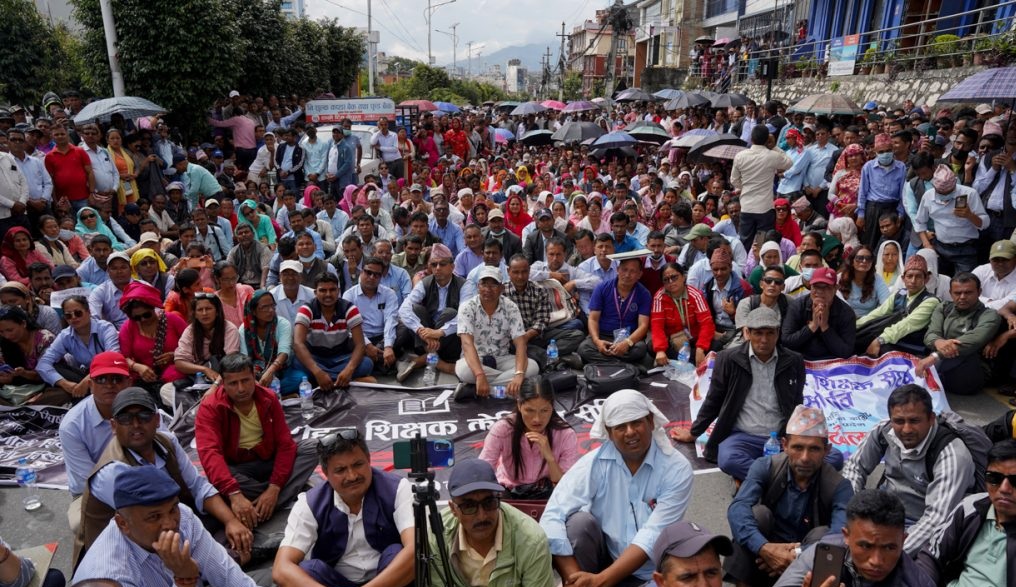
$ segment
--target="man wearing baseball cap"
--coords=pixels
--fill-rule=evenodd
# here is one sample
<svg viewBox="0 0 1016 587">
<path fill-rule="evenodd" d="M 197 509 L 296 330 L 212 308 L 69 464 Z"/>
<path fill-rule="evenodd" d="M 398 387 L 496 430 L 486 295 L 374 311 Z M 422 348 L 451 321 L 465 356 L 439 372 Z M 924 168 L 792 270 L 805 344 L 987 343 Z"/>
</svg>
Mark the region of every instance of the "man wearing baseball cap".
<svg viewBox="0 0 1016 587">
<path fill-rule="evenodd" d="M 445 582 L 439 564 L 432 564 L 430 573 L 432 584 L 459 587 L 494 587 L 522 585 L 537 587 L 549 587 L 555 584 L 547 538 L 539 525 L 532 517 L 501 501 L 501 495 L 506 489 L 497 482 L 493 467 L 482 459 L 472 458 L 460 461 L 452 468 L 448 486 L 450 497 L 447 510 L 443 512 L 443 540 L 448 550 L 452 576 Z M 431 552 L 438 552 L 436 536 L 430 534 Z"/>
<path fill-rule="evenodd" d="M 810 279 L 810 295 L 792 299 L 782 326 L 782 344 L 790 349 L 801 353 L 805 360 L 818 360 L 844 358 L 853 356 L 856 333 L 856 316 L 848 304 L 836 295 L 837 273 L 828 267 L 821 267 L 814 270 Z"/>
<path fill-rule="evenodd" d="M 733 553 L 732 543 L 727 537 L 713 534 L 697 524 L 689 521 L 678 521 L 665 528 L 660 534 L 654 546 L 653 559 L 656 569 L 653 575 L 653 581 L 657 587 L 684 587 L 690 585 L 710 587 L 720 587 L 724 581 L 719 555 L 729 556 Z"/>
<path fill-rule="evenodd" d="M 521 238 L 517 235 L 505 228 L 504 212 L 499 208 L 493 207 L 488 214 L 488 227 L 484 229 L 483 236 L 485 242 L 488 238 L 492 238 L 500 242 L 502 246 L 502 255 L 504 259 L 509 259 L 517 253 L 523 252 L 523 244 Z"/>
<path fill-rule="evenodd" d="M 553 214 L 549 208 L 542 208 L 534 215 L 536 227 L 527 237 L 524 246 L 524 253 L 530 264 L 546 261 L 545 252 L 547 242 L 556 238 L 565 243 L 565 256 L 570 255 L 573 247 L 573 241 L 562 232 L 556 229 Z"/>
<path fill-rule="evenodd" d="M 211 536 L 190 508 L 180 503 L 179 487 L 164 469 L 151 466 L 129 467 L 117 477 L 112 497 L 116 510 L 113 520 L 102 532 L 79 566 L 73 578 L 74 584 L 91 579 L 110 579 L 125 587 L 188 587 L 199 585 L 218 587 L 255 587 L 255 583 Z"/>
<path fill-rule="evenodd" d="M 980 299 L 988 307 L 997 311 L 1006 305 L 1016 291 L 1016 243 L 1007 238 L 994 242 L 989 249 L 989 263 L 981 264 L 971 272 L 981 280 L 981 290 Z"/>
<path fill-rule="evenodd" d="M 117 252 L 108 256 L 106 263 L 106 271 L 110 280 L 102 283 L 89 293 L 89 306 L 93 317 L 108 321 L 118 328 L 126 321 L 127 317 L 119 306 L 119 302 L 127 285 L 132 281 L 130 258 L 123 252 Z"/>
</svg>

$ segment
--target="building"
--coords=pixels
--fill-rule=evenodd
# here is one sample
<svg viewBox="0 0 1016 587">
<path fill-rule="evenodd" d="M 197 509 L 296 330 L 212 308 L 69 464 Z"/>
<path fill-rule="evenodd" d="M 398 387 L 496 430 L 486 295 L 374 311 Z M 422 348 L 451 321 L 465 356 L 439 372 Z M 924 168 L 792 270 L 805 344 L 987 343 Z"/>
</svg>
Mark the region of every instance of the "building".
<svg viewBox="0 0 1016 587">
<path fill-rule="evenodd" d="M 642 0 L 636 4 L 638 17 L 635 38 L 633 85 L 648 90 L 654 90 L 666 87 L 681 87 L 689 68 L 689 55 L 694 39 L 703 34 L 701 19 L 702 3 L 685 0 Z"/>
<path fill-rule="evenodd" d="M 505 73 L 505 88 L 507 92 L 514 94 L 523 93 L 527 91 L 528 81 L 528 70 L 523 66 L 520 59 L 512 59 L 507 62 Z"/>
<path fill-rule="evenodd" d="M 627 85 L 631 85 L 631 78 L 634 72 L 635 52 L 635 34 L 618 35 L 615 39 L 614 29 L 610 22 L 611 9 L 596 10 L 595 20 L 587 20 L 573 29 L 568 38 L 568 53 L 567 70 L 579 72 L 582 76 L 582 93 L 587 98 L 600 94 L 609 93 L 606 85 L 610 71 L 609 58 L 612 46 L 614 50 L 614 80 L 628 80 Z M 630 20 L 636 22 L 635 3 L 622 7 L 629 12 Z"/>
<path fill-rule="evenodd" d="M 282 0 L 281 5 L 281 10 L 284 15 L 291 18 L 298 19 L 305 16 L 305 0 Z"/>
</svg>

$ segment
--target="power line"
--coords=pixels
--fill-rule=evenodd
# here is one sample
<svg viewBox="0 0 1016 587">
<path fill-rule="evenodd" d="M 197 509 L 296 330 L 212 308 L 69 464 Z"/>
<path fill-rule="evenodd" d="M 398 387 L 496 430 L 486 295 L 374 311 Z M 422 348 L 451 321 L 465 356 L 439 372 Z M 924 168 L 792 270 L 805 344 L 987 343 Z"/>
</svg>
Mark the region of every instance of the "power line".
<svg viewBox="0 0 1016 587">
<path fill-rule="evenodd" d="M 410 39 L 413 37 L 412 32 L 406 26 L 398 15 L 390 6 L 387 0 L 381 0 L 382 6 L 389 15 L 394 18 L 397 23 Z M 421 48 L 413 42 L 411 46 L 418 51 L 422 53 L 423 52 Z"/>
<path fill-rule="evenodd" d="M 379 21 L 378 25 L 396 39 L 411 47 L 415 48 L 416 51 L 422 52 L 418 46 L 402 37 L 401 35 L 393 31 Z M 365 16 L 367 16 L 367 13 L 338 3 L 333 0 L 323 0 L 326 2 L 344 10 Z"/>
</svg>

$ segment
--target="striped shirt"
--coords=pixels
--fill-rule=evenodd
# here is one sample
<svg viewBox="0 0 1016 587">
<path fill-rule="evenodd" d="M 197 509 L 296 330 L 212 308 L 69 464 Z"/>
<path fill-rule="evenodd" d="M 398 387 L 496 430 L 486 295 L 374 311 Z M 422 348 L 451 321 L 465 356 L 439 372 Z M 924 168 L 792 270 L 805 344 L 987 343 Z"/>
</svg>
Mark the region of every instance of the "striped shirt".
<svg viewBox="0 0 1016 587">
<path fill-rule="evenodd" d="M 296 316 L 296 324 L 305 326 L 308 330 L 306 344 L 312 355 L 324 357 L 352 350 L 352 341 L 350 329 L 362 325 L 363 319 L 355 305 L 343 299 L 338 299 L 330 322 L 323 317 L 320 302 L 316 299 L 310 303 L 298 309 Z"/>
</svg>

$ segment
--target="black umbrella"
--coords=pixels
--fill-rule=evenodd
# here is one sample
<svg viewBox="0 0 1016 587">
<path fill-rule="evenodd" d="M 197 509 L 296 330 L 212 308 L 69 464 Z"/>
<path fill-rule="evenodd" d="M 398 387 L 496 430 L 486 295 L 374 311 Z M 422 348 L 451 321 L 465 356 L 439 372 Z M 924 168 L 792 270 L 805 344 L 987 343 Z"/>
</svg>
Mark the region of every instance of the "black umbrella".
<svg viewBox="0 0 1016 587">
<path fill-rule="evenodd" d="M 631 102 L 642 101 L 651 102 L 659 99 L 655 96 L 636 88 L 630 88 L 630 89 L 623 91 L 615 98 L 615 102 Z"/>
<path fill-rule="evenodd" d="M 747 105 L 747 98 L 738 94 L 727 93 L 725 94 L 720 94 L 711 99 L 710 102 L 711 107 L 716 108 L 729 108 Z"/>
<path fill-rule="evenodd" d="M 661 144 L 668 141 L 673 137 L 660 124 L 649 121 L 640 120 L 632 123 L 625 127 L 625 130 L 633 137 L 642 142 L 649 142 L 657 144 Z"/>
<path fill-rule="evenodd" d="M 705 152 L 714 147 L 723 145 L 744 146 L 746 145 L 739 137 L 728 133 L 706 137 L 689 150 L 686 160 L 691 163 L 700 162 L 706 160 Z"/>
<path fill-rule="evenodd" d="M 707 35 L 698 37 L 694 41 L 695 43 L 699 43 L 711 45 L 716 41 Z"/>
<path fill-rule="evenodd" d="M 669 101 L 663 106 L 667 110 L 688 109 L 700 106 L 709 105 L 710 99 L 700 93 L 690 92 L 686 92 L 681 96 Z"/>
<path fill-rule="evenodd" d="M 555 141 L 561 141 L 567 143 L 581 142 L 590 139 L 594 139 L 606 133 L 600 126 L 592 122 L 571 121 L 564 124 L 560 129 L 553 133 L 552 138 Z"/>
<path fill-rule="evenodd" d="M 553 144 L 553 131 L 542 129 L 538 129 L 524 133 L 519 140 L 523 145 L 530 146 L 543 146 Z"/>
</svg>

